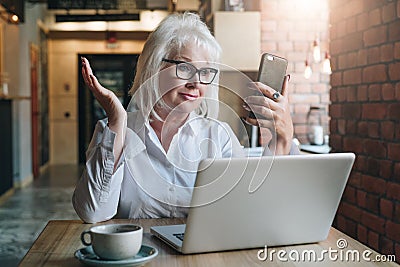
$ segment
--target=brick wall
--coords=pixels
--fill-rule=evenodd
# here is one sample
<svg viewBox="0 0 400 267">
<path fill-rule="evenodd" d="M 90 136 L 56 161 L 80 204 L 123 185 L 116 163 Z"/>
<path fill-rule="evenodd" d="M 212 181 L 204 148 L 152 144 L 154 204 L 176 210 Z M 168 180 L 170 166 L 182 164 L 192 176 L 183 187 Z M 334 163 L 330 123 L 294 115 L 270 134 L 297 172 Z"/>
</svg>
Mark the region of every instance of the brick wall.
<svg viewBox="0 0 400 267">
<path fill-rule="evenodd" d="M 322 56 L 328 48 L 329 40 L 329 19 L 328 0 L 309 0 L 305 1 L 283 0 L 261 0 L 261 46 L 262 52 L 269 52 L 287 58 L 289 62 L 288 71 L 291 75 L 289 91 L 289 99 L 293 116 L 293 120 L 295 132 L 295 136 L 300 139 L 302 143 L 308 142 L 306 138 L 307 126 L 306 128 L 307 114 L 311 105 L 322 105 L 326 111 L 323 117 L 325 129 L 329 130 L 328 112 L 330 81 L 329 75 L 321 73 L 322 63 L 312 63 L 312 44 L 316 37 L 319 37 Z M 308 80 L 304 78 L 305 61 L 308 56 L 314 74 Z"/>
<path fill-rule="evenodd" d="M 390 0 L 330 0 L 330 21 L 331 25 L 330 36 L 330 48 L 332 59 L 332 69 L 329 114 L 331 118 L 330 125 L 330 143 L 335 151 L 352 151 L 356 153 L 357 158 L 335 220 L 335 226 L 339 229 L 383 254 L 395 254 L 398 262 L 400 262 L 400 99 L 400 1 Z"/>
</svg>

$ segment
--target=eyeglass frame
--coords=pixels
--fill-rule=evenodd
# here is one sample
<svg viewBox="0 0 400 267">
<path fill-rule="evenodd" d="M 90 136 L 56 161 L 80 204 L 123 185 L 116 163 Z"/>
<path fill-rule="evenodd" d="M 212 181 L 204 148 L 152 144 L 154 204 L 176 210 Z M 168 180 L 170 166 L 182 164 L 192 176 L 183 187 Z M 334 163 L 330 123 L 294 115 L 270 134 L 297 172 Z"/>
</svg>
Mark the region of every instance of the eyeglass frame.
<svg viewBox="0 0 400 267">
<path fill-rule="evenodd" d="M 171 63 L 176 64 L 176 71 L 175 73 L 177 78 L 184 80 L 188 80 L 192 79 L 197 73 L 199 76 L 199 83 L 207 85 L 212 84 L 212 83 L 217 75 L 218 71 L 218 69 L 213 68 L 209 67 L 203 68 L 199 68 L 199 69 L 192 64 L 188 62 L 179 60 L 175 60 L 164 58 L 161 60 L 168 63 Z M 179 78 L 178 71 L 178 65 L 183 63 L 187 64 L 191 66 L 196 70 L 191 77 L 187 78 L 188 79 L 180 77 Z M 205 69 L 215 71 L 214 75 L 210 82 L 206 82 L 208 83 L 202 81 L 201 78 L 200 72 Z"/>
</svg>

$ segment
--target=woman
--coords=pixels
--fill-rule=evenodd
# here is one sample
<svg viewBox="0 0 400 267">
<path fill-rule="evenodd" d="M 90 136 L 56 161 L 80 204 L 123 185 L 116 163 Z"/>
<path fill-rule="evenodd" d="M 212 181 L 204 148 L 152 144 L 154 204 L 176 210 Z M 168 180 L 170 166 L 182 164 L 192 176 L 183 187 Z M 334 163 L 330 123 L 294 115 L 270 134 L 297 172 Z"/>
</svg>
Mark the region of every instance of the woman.
<svg viewBox="0 0 400 267">
<path fill-rule="evenodd" d="M 82 220 L 90 223 L 107 220 L 114 217 L 125 218 L 186 217 L 198 165 L 201 159 L 239 156 L 243 156 L 242 148 L 229 126 L 214 119 L 213 114 L 216 110 L 218 70 L 217 64 L 222 50 L 203 22 L 194 13 L 172 14 L 164 19 L 147 40 L 138 62 L 135 81 L 130 93 L 134 95 L 126 111 L 113 93 L 100 85 L 94 76 L 87 60 L 82 57 L 82 74 L 87 85 L 106 112 L 107 119 L 98 122 L 86 155 L 87 159 L 86 168 L 76 187 L 73 197 L 74 208 Z M 266 96 L 249 97 L 247 101 L 248 107 L 267 118 L 260 120 L 246 118 L 247 123 L 269 128 L 276 132 L 276 140 L 273 145 L 277 154 L 289 154 L 292 148 L 293 128 L 286 93 L 287 78 L 280 98 L 273 99 L 274 90 L 260 83 L 254 83 L 254 87 Z"/>
</svg>

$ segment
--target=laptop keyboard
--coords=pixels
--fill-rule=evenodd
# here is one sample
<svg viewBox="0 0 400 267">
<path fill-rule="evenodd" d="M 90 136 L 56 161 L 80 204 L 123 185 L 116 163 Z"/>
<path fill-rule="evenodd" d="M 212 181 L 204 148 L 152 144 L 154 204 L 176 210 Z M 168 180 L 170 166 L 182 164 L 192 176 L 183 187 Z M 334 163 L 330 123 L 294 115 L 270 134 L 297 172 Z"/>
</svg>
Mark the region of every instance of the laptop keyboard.
<svg viewBox="0 0 400 267">
<path fill-rule="evenodd" d="M 184 233 L 177 233 L 172 235 L 174 236 L 180 240 L 183 241 L 184 237 Z"/>
</svg>

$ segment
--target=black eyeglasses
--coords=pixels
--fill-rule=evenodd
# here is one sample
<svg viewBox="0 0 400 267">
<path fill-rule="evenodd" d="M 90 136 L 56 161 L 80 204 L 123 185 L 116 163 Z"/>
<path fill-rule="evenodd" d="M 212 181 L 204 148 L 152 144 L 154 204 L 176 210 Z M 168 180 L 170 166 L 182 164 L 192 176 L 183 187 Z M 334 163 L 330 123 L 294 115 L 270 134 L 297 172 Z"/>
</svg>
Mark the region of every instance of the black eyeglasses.
<svg viewBox="0 0 400 267">
<path fill-rule="evenodd" d="M 162 61 L 176 64 L 176 75 L 179 79 L 188 80 L 194 77 L 195 74 L 198 73 L 200 83 L 205 84 L 211 84 L 215 78 L 218 71 L 217 69 L 208 67 L 198 69 L 193 65 L 187 62 L 183 61 L 174 60 L 168 59 L 163 58 Z"/>
</svg>

